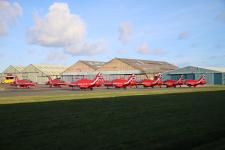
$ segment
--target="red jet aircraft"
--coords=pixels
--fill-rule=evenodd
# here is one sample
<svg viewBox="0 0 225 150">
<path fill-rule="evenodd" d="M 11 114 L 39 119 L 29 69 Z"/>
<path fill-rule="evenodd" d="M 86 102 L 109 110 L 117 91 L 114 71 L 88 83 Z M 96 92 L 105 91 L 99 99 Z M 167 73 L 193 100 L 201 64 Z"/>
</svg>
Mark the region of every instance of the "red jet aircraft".
<svg viewBox="0 0 225 150">
<path fill-rule="evenodd" d="M 162 74 L 160 73 L 156 75 L 153 80 L 149 79 L 145 79 L 140 82 L 140 85 L 142 85 L 146 88 L 147 87 L 152 87 L 153 88 L 155 86 L 160 86 L 160 89 L 162 84 L 163 84 L 162 78 Z"/>
<path fill-rule="evenodd" d="M 98 73 L 93 80 L 87 79 L 81 79 L 77 81 L 73 82 L 68 85 L 71 87 L 79 87 L 81 89 L 89 89 L 93 90 L 93 87 L 98 87 L 102 85 L 104 83 L 102 74 L 100 73 Z"/>
<path fill-rule="evenodd" d="M 198 85 L 202 85 L 206 84 L 206 82 L 205 75 L 201 75 L 201 77 L 197 80 L 186 80 L 185 83 L 187 86 L 192 87 L 190 86 L 196 87 Z"/>
<path fill-rule="evenodd" d="M 11 85 L 18 87 L 26 88 L 35 87 L 36 87 L 36 83 L 30 80 L 24 79 L 20 80 L 16 75 L 15 80 Z"/>
<path fill-rule="evenodd" d="M 69 84 L 67 82 L 60 79 L 61 78 L 52 79 L 49 75 L 48 77 L 49 81 L 47 81 L 46 85 L 50 85 L 50 87 L 60 87 L 61 89 L 61 86 L 65 86 Z"/>
<path fill-rule="evenodd" d="M 183 85 L 185 81 L 182 79 L 182 75 L 181 74 L 178 80 L 166 80 L 162 83 L 165 85 L 167 86 L 165 87 L 175 87 L 179 85 L 181 88 L 181 85 Z"/>
<path fill-rule="evenodd" d="M 106 88 L 111 87 L 122 88 L 126 88 L 128 86 L 136 86 L 136 83 L 135 76 L 133 73 L 131 76 L 130 75 L 128 79 L 119 78 L 121 79 L 115 79 L 111 81 L 105 81 L 104 85 L 108 87 Z"/>
</svg>

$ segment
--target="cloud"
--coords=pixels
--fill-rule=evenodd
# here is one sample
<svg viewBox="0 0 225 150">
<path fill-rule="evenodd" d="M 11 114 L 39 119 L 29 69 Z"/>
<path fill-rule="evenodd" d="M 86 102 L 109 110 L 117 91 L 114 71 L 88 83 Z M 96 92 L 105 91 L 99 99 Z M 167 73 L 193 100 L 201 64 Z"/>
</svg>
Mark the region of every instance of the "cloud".
<svg viewBox="0 0 225 150">
<path fill-rule="evenodd" d="M 42 18 L 39 17 L 35 11 L 34 17 L 35 25 L 28 30 L 27 36 L 30 43 L 51 47 L 59 47 L 63 49 L 66 53 L 73 55 L 93 55 L 98 54 L 104 51 L 105 47 L 105 46 L 104 42 L 100 41 L 94 42 L 90 42 L 86 41 L 85 37 L 86 31 L 86 27 L 85 22 L 79 17 L 81 16 L 71 13 L 69 7 L 67 3 L 53 3 L 49 8 L 46 16 Z"/>
<path fill-rule="evenodd" d="M 150 49 L 147 43 L 141 43 L 138 48 L 138 52 L 142 54 L 150 54 Z"/>
<path fill-rule="evenodd" d="M 99 54 L 105 51 L 106 49 L 106 42 L 104 41 L 97 41 L 95 42 L 85 42 L 81 44 L 77 45 L 72 45 L 65 48 L 65 52 L 66 52 L 73 55 L 94 55 Z"/>
<path fill-rule="evenodd" d="M 16 2 L 12 3 L 9 2 L 5 0 L 1 0 L 0 3 L 0 36 L 2 36 L 7 35 L 9 28 L 17 19 L 22 13 L 22 8 L 19 3 Z"/>
<path fill-rule="evenodd" d="M 65 61 L 69 59 L 69 56 L 62 52 L 58 51 L 50 50 L 47 55 L 45 60 L 49 62 L 54 62 Z"/>
<path fill-rule="evenodd" d="M 187 32 L 181 32 L 178 36 L 178 37 L 180 40 L 187 39 L 189 37 L 189 33 Z"/>
<path fill-rule="evenodd" d="M 28 30 L 28 38 L 31 43 L 47 46 L 63 47 L 71 44 L 78 43 L 84 38 L 86 30 L 85 25 L 85 24 L 79 16 L 70 12 L 69 6 L 65 3 L 54 3 L 49 7 L 47 15 L 43 18 L 39 18 L 38 16 L 34 17 L 35 25 Z"/>
<path fill-rule="evenodd" d="M 163 50 L 161 49 L 150 49 L 148 44 L 146 43 L 142 43 L 138 46 L 137 50 L 140 54 L 147 55 L 145 54 L 154 55 L 163 55 L 167 53 Z"/>
<path fill-rule="evenodd" d="M 119 35 L 119 40 L 125 44 L 126 43 L 130 40 L 132 33 L 133 29 L 131 23 L 127 22 L 124 22 L 120 24 L 118 29 Z"/>
</svg>

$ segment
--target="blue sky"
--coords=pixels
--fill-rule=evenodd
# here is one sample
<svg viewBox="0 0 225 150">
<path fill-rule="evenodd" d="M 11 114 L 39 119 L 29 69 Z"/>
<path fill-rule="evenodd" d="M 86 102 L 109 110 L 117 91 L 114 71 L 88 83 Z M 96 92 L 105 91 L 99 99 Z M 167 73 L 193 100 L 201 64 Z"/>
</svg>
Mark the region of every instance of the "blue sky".
<svg viewBox="0 0 225 150">
<path fill-rule="evenodd" d="M 4 70 L 8 65 L 13 64 L 27 65 L 33 63 L 63 64 L 70 65 L 80 59 L 87 60 L 92 60 L 107 61 L 115 57 L 132 58 L 167 61 L 181 67 L 190 65 L 201 66 L 225 66 L 225 0 L 191 0 L 187 1 L 171 0 L 166 1 L 160 0 L 111 0 L 107 1 L 99 0 L 75 0 L 66 0 L 56 1 L 50 0 L 40 1 L 36 0 L 30 1 L 24 0 L 0 1 L 0 71 Z"/>
</svg>

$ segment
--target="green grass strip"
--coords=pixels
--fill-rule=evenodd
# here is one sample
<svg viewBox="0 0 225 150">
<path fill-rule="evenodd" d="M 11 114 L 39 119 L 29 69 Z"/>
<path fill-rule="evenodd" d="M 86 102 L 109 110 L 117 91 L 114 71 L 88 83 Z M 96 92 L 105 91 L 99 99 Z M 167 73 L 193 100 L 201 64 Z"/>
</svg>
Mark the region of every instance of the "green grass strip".
<svg viewBox="0 0 225 150">
<path fill-rule="evenodd" d="M 136 89 L 130 89 L 124 90 L 120 89 L 116 90 L 100 91 L 84 91 L 80 92 L 74 91 L 74 94 L 47 95 L 33 96 L 24 96 L 0 97 L 0 104 L 9 104 L 22 103 L 41 102 L 51 101 L 70 100 L 85 99 L 102 98 L 117 97 L 126 96 L 145 95 L 167 94 L 178 93 L 184 93 L 197 92 L 216 91 L 225 91 L 225 86 L 210 86 L 206 87 L 188 88 L 165 88 L 159 89 L 161 88 L 154 89 L 148 88 L 150 89 L 142 89 L 144 90 Z"/>
</svg>

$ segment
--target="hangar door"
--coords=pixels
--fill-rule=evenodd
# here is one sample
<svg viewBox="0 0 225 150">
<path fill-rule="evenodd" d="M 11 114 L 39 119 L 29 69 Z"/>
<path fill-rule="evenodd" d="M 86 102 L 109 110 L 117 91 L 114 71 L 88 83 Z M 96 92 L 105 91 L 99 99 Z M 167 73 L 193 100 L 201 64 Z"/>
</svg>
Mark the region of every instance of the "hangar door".
<svg viewBox="0 0 225 150">
<path fill-rule="evenodd" d="M 222 73 L 214 73 L 214 84 L 222 84 Z"/>
<path fill-rule="evenodd" d="M 180 76 L 180 74 L 172 74 L 171 77 L 172 80 L 178 80 Z"/>
<path fill-rule="evenodd" d="M 194 80 L 195 78 L 195 74 L 184 74 L 183 77 L 185 79 Z"/>
</svg>

